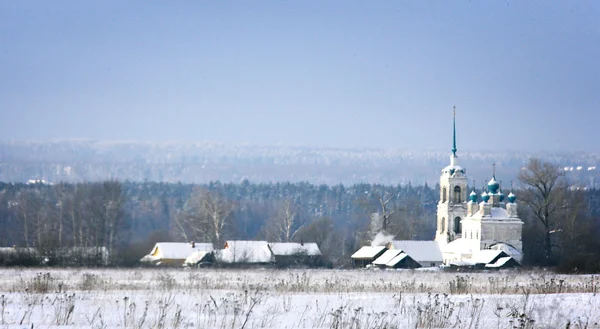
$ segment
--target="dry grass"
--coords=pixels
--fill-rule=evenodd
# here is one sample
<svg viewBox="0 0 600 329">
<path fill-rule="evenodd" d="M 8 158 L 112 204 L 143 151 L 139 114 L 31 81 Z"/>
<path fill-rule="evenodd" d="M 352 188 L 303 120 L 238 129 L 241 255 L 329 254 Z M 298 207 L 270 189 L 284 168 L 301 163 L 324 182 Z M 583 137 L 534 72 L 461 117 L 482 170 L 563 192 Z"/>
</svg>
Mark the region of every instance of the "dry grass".
<svg viewBox="0 0 600 329">
<path fill-rule="evenodd" d="M 295 270 L 291 271 L 202 269 L 198 270 L 155 269 L 117 270 L 3 269 L 0 278 L 0 320 L 2 324 L 45 327 L 210 328 L 509 328 L 595 328 L 600 320 L 600 297 L 596 296 L 598 276 L 590 275 L 567 276 L 540 272 L 497 272 L 461 274 L 436 271 L 375 271 Z"/>
</svg>

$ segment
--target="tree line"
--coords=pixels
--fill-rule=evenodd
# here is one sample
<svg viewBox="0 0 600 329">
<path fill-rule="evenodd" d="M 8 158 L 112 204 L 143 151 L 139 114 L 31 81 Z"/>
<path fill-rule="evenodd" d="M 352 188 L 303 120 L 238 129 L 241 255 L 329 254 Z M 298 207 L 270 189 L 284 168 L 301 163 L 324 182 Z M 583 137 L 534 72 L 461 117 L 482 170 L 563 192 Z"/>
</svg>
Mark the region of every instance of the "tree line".
<svg viewBox="0 0 600 329">
<path fill-rule="evenodd" d="M 439 194 L 439 186 L 415 185 L 410 184 L 390 186 L 375 184 L 335 185 L 331 186 L 306 183 L 280 183 L 256 184 L 245 180 L 240 183 L 178 184 L 150 182 L 111 181 L 82 183 L 32 184 L 0 183 L 0 246 L 34 247 L 47 258 L 50 264 L 71 265 L 77 257 L 65 257 L 66 250 L 79 250 L 81 254 L 98 247 L 110 255 L 108 263 L 114 266 L 137 265 L 137 261 L 151 249 L 155 242 L 176 241 L 212 242 L 218 249 L 227 239 L 317 242 L 331 266 L 349 265 L 351 254 L 361 246 L 368 243 L 373 232 L 369 232 L 372 215 L 378 213 L 386 230 L 398 239 L 429 240 L 435 236 L 435 215 Z M 571 189 L 568 181 L 555 166 L 535 160 L 521 174 L 521 186 L 518 192 L 520 217 L 524 220 L 523 243 L 526 264 L 560 266 L 566 270 L 596 271 L 598 262 L 596 239 L 600 215 L 600 190 Z M 81 257 L 76 261 L 81 265 L 99 265 L 98 257 Z M 555 182 L 539 182 L 539 177 L 551 179 L 556 176 Z"/>
</svg>

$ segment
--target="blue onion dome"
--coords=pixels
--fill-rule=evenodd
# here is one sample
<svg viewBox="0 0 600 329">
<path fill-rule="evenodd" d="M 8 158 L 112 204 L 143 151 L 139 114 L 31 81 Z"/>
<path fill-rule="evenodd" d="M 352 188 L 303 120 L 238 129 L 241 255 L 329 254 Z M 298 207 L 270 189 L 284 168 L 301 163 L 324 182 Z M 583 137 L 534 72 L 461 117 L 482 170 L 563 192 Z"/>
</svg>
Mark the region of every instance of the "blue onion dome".
<svg viewBox="0 0 600 329">
<path fill-rule="evenodd" d="M 488 189 L 492 195 L 497 193 L 500 186 L 500 184 L 496 181 L 495 177 L 491 177 L 493 178 L 488 182 Z"/>
<path fill-rule="evenodd" d="M 508 201 L 511 203 L 515 203 L 516 199 L 516 196 L 511 192 L 508 196 Z"/>
<path fill-rule="evenodd" d="M 483 200 L 483 201 L 487 203 L 488 202 L 490 198 L 489 194 L 484 191 L 481 195 Z"/>
<path fill-rule="evenodd" d="M 475 191 L 472 191 L 470 194 L 470 199 L 472 202 L 476 202 L 477 200 L 477 193 L 476 195 Z"/>
<path fill-rule="evenodd" d="M 505 195 L 500 191 L 499 193 L 498 191 L 499 201 L 499 202 L 503 202 L 505 198 Z"/>
</svg>

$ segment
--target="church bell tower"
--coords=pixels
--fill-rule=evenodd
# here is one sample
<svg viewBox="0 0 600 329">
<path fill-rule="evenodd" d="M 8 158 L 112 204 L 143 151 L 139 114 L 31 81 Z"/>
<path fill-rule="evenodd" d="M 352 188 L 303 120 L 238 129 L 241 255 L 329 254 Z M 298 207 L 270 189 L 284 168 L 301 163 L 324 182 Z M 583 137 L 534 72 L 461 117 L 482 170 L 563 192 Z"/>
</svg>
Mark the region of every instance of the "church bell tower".
<svg viewBox="0 0 600 329">
<path fill-rule="evenodd" d="M 454 107 L 453 124 L 453 145 L 450 157 L 450 164 L 442 170 L 440 181 L 440 200 L 437 207 L 437 227 L 435 240 L 441 245 L 443 245 L 462 236 L 462 226 L 461 222 L 467 214 L 467 183 L 466 170 L 462 168 L 458 165 L 457 149 L 456 144 L 456 113 Z"/>
</svg>

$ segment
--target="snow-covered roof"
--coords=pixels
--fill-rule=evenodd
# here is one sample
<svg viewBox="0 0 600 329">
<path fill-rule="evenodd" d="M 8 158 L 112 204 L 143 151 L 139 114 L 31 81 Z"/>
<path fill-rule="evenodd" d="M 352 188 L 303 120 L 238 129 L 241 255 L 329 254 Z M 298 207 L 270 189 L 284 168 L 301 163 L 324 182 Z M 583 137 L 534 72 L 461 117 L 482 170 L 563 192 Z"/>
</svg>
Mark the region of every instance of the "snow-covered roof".
<svg viewBox="0 0 600 329">
<path fill-rule="evenodd" d="M 449 165 L 442 169 L 444 170 L 441 171 L 446 171 L 453 170 L 457 171 L 462 169 L 463 168 L 457 165 Z"/>
<path fill-rule="evenodd" d="M 468 240 L 461 238 L 457 238 L 449 243 L 445 246 L 443 251 L 444 253 L 465 254 L 472 254 L 472 250 L 469 245 L 470 244 Z"/>
<path fill-rule="evenodd" d="M 490 220 L 513 221 L 521 221 L 517 218 L 510 218 L 506 209 L 501 207 L 492 207 L 490 208 L 491 212 L 491 215 L 489 216 L 484 217 L 481 210 L 475 213 L 471 216 L 466 217 L 466 219 L 475 219 Z"/>
<path fill-rule="evenodd" d="M 477 264 L 488 264 L 493 262 L 498 257 L 504 257 L 509 256 L 504 253 L 504 252 L 500 250 L 484 249 L 485 250 L 480 250 L 474 253 L 472 259 L 473 262 Z"/>
<path fill-rule="evenodd" d="M 384 250 L 386 249 L 385 246 L 364 246 L 361 248 L 352 255 L 351 258 L 356 259 L 374 258 Z"/>
<path fill-rule="evenodd" d="M 210 251 L 199 250 L 195 251 L 185 259 L 184 264 L 185 265 L 195 265 L 199 263 L 202 259 L 206 257 L 206 255 L 210 253 L 211 251 Z"/>
<path fill-rule="evenodd" d="M 411 258 L 405 253 L 402 252 L 400 253 L 389 261 L 386 265 L 390 267 L 393 267 L 404 259 L 408 257 Z"/>
<path fill-rule="evenodd" d="M 391 242 L 393 249 L 398 249 L 403 251 L 416 261 L 425 265 L 428 263 L 437 262 L 442 262 L 443 260 L 442 254 L 439 246 L 436 241 L 425 241 L 403 240 L 395 240 Z"/>
<path fill-rule="evenodd" d="M 389 250 L 385 251 L 382 255 L 372 262 L 375 265 L 387 265 L 391 260 L 403 252 L 400 250 L 395 249 L 393 250 Z"/>
<path fill-rule="evenodd" d="M 215 257 L 218 262 L 229 263 L 268 263 L 274 261 L 274 257 L 267 241 L 253 241 L 231 240 L 226 242 L 224 249 L 215 251 Z"/>
<path fill-rule="evenodd" d="M 189 256 L 195 251 L 204 251 L 209 252 L 213 251 L 213 247 L 212 243 L 193 243 L 192 247 L 192 243 L 182 242 L 160 242 L 155 245 L 150 254 L 150 255 L 156 259 L 180 259 L 185 260 Z M 142 258 L 146 260 L 146 257 Z"/>
<path fill-rule="evenodd" d="M 498 268 L 503 266 L 509 261 L 513 258 L 509 256 L 505 256 L 507 257 L 502 257 L 498 259 L 495 263 L 490 264 L 486 264 L 485 267 L 494 268 Z"/>
<path fill-rule="evenodd" d="M 320 249 L 316 243 L 302 243 L 304 244 L 296 243 L 268 243 L 274 255 L 279 256 L 299 255 L 297 254 L 312 256 L 317 256 L 321 255 Z"/>
<path fill-rule="evenodd" d="M 515 259 L 517 262 L 521 262 L 523 255 L 519 250 L 510 245 L 506 243 L 497 243 L 495 244 L 490 246 L 489 249 L 496 250 L 500 250 L 504 252 L 508 255 Z"/>
<path fill-rule="evenodd" d="M 491 217 L 493 218 L 504 219 L 508 219 L 509 217 L 507 210 L 503 208 L 497 207 L 492 207 L 491 210 Z"/>
</svg>

